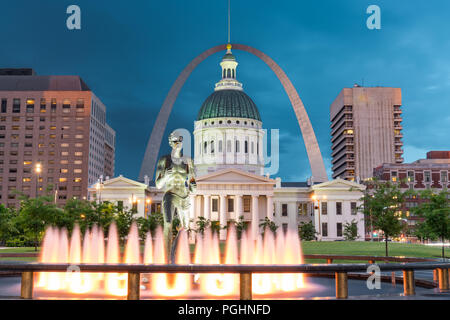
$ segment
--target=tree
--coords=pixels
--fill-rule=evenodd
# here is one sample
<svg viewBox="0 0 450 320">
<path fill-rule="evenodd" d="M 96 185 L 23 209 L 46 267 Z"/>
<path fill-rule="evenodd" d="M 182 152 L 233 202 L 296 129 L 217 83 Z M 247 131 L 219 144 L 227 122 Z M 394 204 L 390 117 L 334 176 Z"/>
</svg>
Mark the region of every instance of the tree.
<svg viewBox="0 0 450 320">
<path fill-rule="evenodd" d="M 123 211 L 119 211 L 116 215 L 115 220 L 117 227 L 118 232 L 120 241 L 120 244 L 123 245 L 128 234 L 132 224 L 135 220 L 133 216 L 135 215 L 135 210 L 125 210 Z"/>
<path fill-rule="evenodd" d="M 210 220 L 203 217 L 198 217 L 197 221 L 196 222 L 196 227 L 197 225 L 196 231 L 197 233 L 204 234 L 204 231 L 210 226 L 211 222 Z"/>
<path fill-rule="evenodd" d="M 37 251 L 37 247 L 41 240 L 46 227 L 46 226 L 51 224 L 55 220 L 55 216 L 62 214 L 62 210 L 53 203 L 53 196 L 49 194 L 48 189 L 46 194 L 35 198 L 30 198 L 29 196 L 22 194 L 19 198 L 21 201 L 19 212 L 17 220 L 19 227 L 23 228 L 23 231 L 26 237 L 34 243 L 35 251 Z"/>
<path fill-rule="evenodd" d="M 414 212 L 425 220 L 419 224 L 419 231 L 426 237 L 433 239 L 439 238 L 442 242 L 442 258 L 445 258 L 445 248 L 444 243 L 445 239 L 450 239 L 450 205 L 448 200 L 449 192 L 444 190 L 437 194 L 430 190 L 425 190 L 420 193 L 420 197 L 427 200 L 426 202 L 422 202 L 418 207 L 414 208 L 413 212 Z"/>
<path fill-rule="evenodd" d="M 371 221 L 374 228 L 378 229 L 383 231 L 385 242 L 385 252 L 388 257 L 388 241 L 390 237 L 398 236 L 400 234 L 404 227 L 402 220 L 402 214 L 400 208 L 404 201 L 406 194 L 402 192 L 397 184 L 393 184 L 390 182 L 381 182 L 375 179 L 375 180 L 368 182 L 368 190 L 361 199 L 364 203 L 362 211 Z"/>
<path fill-rule="evenodd" d="M 240 239 L 241 239 L 242 233 L 246 231 L 248 227 L 248 224 L 244 221 L 244 217 L 242 214 L 237 221 L 235 223 L 237 234 L 237 238 Z"/>
<path fill-rule="evenodd" d="M 259 225 L 259 227 L 263 229 L 265 233 L 266 228 L 273 232 L 275 234 L 278 227 L 274 222 L 267 217 L 265 217 L 265 218 Z"/>
<path fill-rule="evenodd" d="M 344 225 L 344 231 L 343 233 L 345 240 L 352 241 L 358 238 L 357 222 L 354 220 L 350 221 L 352 222 L 346 222 Z"/>
<path fill-rule="evenodd" d="M 301 222 L 298 227 L 299 235 L 300 239 L 306 241 L 311 241 L 316 239 L 316 235 L 317 233 L 313 224 L 312 221 L 310 221 L 306 223 L 305 222 Z"/>
<path fill-rule="evenodd" d="M 163 226 L 164 221 L 162 213 L 158 212 L 153 212 L 149 214 L 147 218 L 141 217 L 137 218 L 136 222 L 137 220 L 139 231 L 140 237 L 143 241 L 145 238 L 147 233 L 149 232 L 153 235 L 158 226 Z"/>
<path fill-rule="evenodd" d="M 17 234 L 18 230 L 16 226 L 15 219 L 17 219 L 17 212 L 11 208 L 7 208 L 0 204 L 0 243 L 5 243 L 10 239 L 16 234 Z"/>
</svg>

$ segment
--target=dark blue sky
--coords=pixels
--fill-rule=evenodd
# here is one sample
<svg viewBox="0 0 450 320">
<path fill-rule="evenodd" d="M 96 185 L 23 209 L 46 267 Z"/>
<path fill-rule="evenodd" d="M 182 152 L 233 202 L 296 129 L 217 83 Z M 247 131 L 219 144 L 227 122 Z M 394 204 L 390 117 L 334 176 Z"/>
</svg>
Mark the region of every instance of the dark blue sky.
<svg viewBox="0 0 450 320">
<path fill-rule="evenodd" d="M 330 135 L 329 106 L 343 87 L 351 87 L 355 82 L 369 86 L 390 86 L 402 88 L 403 102 L 405 161 L 412 161 L 424 157 L 427 150 L 450 150 L 450 48 L 448 18 L 450 2 L 446 0 L 414 1 L 365 1 L 361 0 L 317 1 L 233 0 L 232 5 L 232 42 L 253 46 L 271 56 L 287 73 L 303 100 L 317 137 L 327 168 L 330 173 Z M 196 56 L 204 50 L 227 41 L 227 0 L 114 1 L 94 0 L 46 0 L 34 1 L 16 0 L 0 2 L 0 67 L 33 67 L 40 75 L 80 75 L 107 107 L 107 120 L 117 132 L 116 173 L 132 178 L 137 178 L 148 137 L 162 102 L 179 73 Z M 310 174 L 305 148 L 295 116 L 288 99 L 276 77 L 264 63 L 247 53 L 235 51 L 238 62 L 238 78 L 259 108 L 264 128 L 280 128 L 280 175 L 284 181 L 305 180 Z M 178 97 L 166 131 L 181 127 L 191 130 L 198 110 L 220 77 L 219 62 L 223 52 L 209 58 L 195 70 Z M 72 4 L 80 5 L 82 13 L 82 30 L 70 32 L 66 27 L 66 8 Z M 381 7 L 382 30 L 369 30 L 366 26 L 366 9 L 372 3 Z"/>
</svg>

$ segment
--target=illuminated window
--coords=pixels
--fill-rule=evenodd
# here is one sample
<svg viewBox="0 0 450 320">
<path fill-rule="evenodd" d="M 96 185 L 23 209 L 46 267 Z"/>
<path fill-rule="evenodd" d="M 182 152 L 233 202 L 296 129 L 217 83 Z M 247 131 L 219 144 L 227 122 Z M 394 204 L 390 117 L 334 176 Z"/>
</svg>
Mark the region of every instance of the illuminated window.
<svg viewBox="0 0 450 320">
<path fill-rule="evenodd" d="M 83 147 L 83 143 L 75 143 L 75 147 Z"/>
<path fill-rule="evenodd" d="M 74 173 L 82 173 L 82 169 L 74 169 Z"/>
<path fill-rule="evenodd" d="M 68 173 L 68 169 L 60 169 L 60 173 Z"/>
<path fill-rule="evenodd" d="M 12 130 L 20 130 L 20 126 L 12 126 Z"/>
<path fill-rule="evenodd" d="M 67 182 L 67 178 L 59 178 L 59 182 Z"/>
<path fill-rule="evenodd" d="M 397 171 L 392 171 L 391 174 L 391 180 L 394 182 L 398 181 L 397 180 Z"/>
<path fill-rule="evenodd" d="M 50 126 L 50 130 L 56 130 L 56 126 Z"/>
<path fill-rule="evenodd" d="M 40 103 L 40 111 L 41 113 L 45 113 L 46 111 L 46 100 L 45 98 L 41 98 Z"/>
<path fill-rule="evenodd" d="M 75 152 L 75 156 L 82 156 L 83 154 L 83 152 Z"/>
<path fill-rule="evenodd" d="M 56 135 L 55 134 L 51 134 L 49 135 L 50 139 L 55 139 L 56 137 Z"/>
<path fill-rule="evenodd" d="M 62 160 L 61 159 L 60 164 L 68 164 L 68 160 Z"/>
<path fill-rule="evenodd" d="M 70 153 L 66 151 L 62 151 L 64 152 L 61 152 L 61 156 L 68 156 L 69 154 Z"/>
<path fill-rule="evenodd" d="M 27 177 L 25 178 L 23 178 L 23 182 L 30 182 L 31 180 L 31 178 Z"/>
<path fill-rule="evenodd" d="M 69 144 L 67 143 L 63 143 L 62 142 L 61 147 L 65 147 L 63 148 L 69 147 Z"/>
<path fill-rule="evenodd" d="M 76 160 L 75 159 L 74 164 L 82 164 L 82 160 Z"/>
<path fill-rule="evenodd" d="M 79 134 L 74 136 L 76 137 L 74 138 L 79 139 L 83 139 L 83 135 Z"/>
</svg>

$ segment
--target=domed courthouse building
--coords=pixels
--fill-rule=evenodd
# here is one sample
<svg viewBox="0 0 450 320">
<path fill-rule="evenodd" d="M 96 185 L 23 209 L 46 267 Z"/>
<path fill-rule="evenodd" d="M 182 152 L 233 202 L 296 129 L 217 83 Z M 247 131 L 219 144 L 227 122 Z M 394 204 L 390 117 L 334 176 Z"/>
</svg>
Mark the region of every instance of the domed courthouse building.
<svg viewBox="0 0 450 320">
<path fill-rule="evenodd" d="M 300 223 L 312 221 L 315 226 L 318 240 L 334 240 L 343 239 L 345 222 L 357 221 L 358 233 L 358 240 L 364 240 L 364 215 L 356 210 L 361 204 L 359 200 L 365 187 L 357 183 L 340 179 L 322 182 L 282 182 L 280 178 L 271 178 L 264 175 L 264 155 L 263 150 L 264 132 L 260 114 L 256 105 L 244 91 L 243 86 L 237 79 L 237 61 L 229 45 L 227 51 L 220 63 L 221 69 L 221 80 L 215 84 L 214 92 L 205 100 L 200 109 L 194 125 L 194 152 L 193 156 L 196 173 L 197 189 L 191 196 L 190 218 L 194 229 L 196 220 L 200 217 L 219 222 L 222 228 L 233 221 L 244 220 L 255 235 L 261 231 L 259 225 L 266 217 L 275 222 L 279 230 L 285 231 L 289 228 L 297 229 Z M 130 208 L 134 206 L 140 216 L 146 216 L 152 212 L 160 211 L 163 192 L 157 189 L 149 179 L 142 183 L 121 176 L 101 182 L 100 189 L 98 184 L 89 188 L 91 198 L 113 201 Z M 226 227 L 220 230 L 220 240 L 226 240 Z"/>
</svg>

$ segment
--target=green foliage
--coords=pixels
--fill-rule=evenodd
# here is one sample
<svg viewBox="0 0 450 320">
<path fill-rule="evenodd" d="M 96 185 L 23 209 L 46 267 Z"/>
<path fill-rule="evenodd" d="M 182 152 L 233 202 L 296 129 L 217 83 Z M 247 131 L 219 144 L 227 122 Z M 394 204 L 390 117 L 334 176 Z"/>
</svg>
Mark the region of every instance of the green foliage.
<svg viewBox="0 0 450 320">
<path fill-rule="evenodd" d="M 219 233 L 222 228 L 221 229 L 220 222 L 218 221 L 211 221 L 210 224 L 211 229 L 212 233 Z"/>
<path fill-rule="evenodd" d="M 343 231 L 344 238 L 345 240 L 350 241 L 356 240 L 358 238 L 357 221 L 353 220 L 350 222 L 346 222 L 344 225 L 344 233 Z"/>
<path fill-rule="evenodd" d="M 263 233 L 264 233 L 266 229 L 270 230 L 271 231 L 275 234 L 278 227 L 274 222 L 267 217 L 265 217 L 265 218 L 258 226 L 264 230 Z"/>
<path fill-rule="evenodd" d="M 16 227 L 15 221 L 17 218 L 17 213 L 14 209 L 7 208 L 0 204 L 0 243 L 4 243 L 6 246 L 7 240 L 15 236 L 18 232 L 19 231 Z"/>
<path fill-rule="evenodd" d="M 305 222 L 301 222 L 298 227 L 299 236 L 301 240 L 307 241 L 311 241 L 316 239 L 316 235 L 317 233 L 313 224 L 312 221 L 310 221 L 306 223 Z"/>
<path fill-rule="evenodd" d="M 163 226 L 164 221 L 162 213 L 158 212 L 153 212 L 155 213 L 150 213 L 147 218 L 141 217 L 137 218 L 136 220 L 138 225 L 139 233 L 141 240 L 145 239 L 147 233 L 149 232 L 153 235 L 158 226 Z"/>
<path fill-rule="evenodd" d="M 16 220 L 17 227 L 26 238 L 34 243 L 35 249 L 37 252 L 37 247 L 41 240 L 44 232 L 47 225 L 54 224 L 62 213 L 62 210 L 53 203 L 53 198 L 47 190 L 47 193 L 36 198 L 31 198 L 28 196 L 21 194 L 19 198 L 21 200 L 19 214 Z"/>
<path fill-rule="evenodd" d="M 369 222 L 370 220 L 375 229 L 383 230 L 385 240 L 399 235 L 405 227 L 402 219 L 402 214 L 400 210 L 407 193 L 403 193 L 397 185 L 390 182 L 381 182 L 375 179 L 369 183 L 364 195 L 361 199 L 364 204 L 362 210 Z M 385 248 L 386 257 L 388 255 L 388 241 L 386 241 Z"/>
<path fill-rule="evenodd" d="M 204 234 L 204 231 L 210 226 L 211 222 L 210 220 L 203 217 L 199 217 L 196 222 L 196 226 L 197 226 L 195 230 L 197 233 Z"/>
<path fill-rule="evenodd" d="M 450 239 L 450 204 L 448 199 L 449 193 L 446 189 L 439 193 L 435 193 L 431 190 L 425 190 L 420 193 L 420 198 L 428 200 L 422 203 L 417 207 L 413 209 L 413 212 L 424 219 L 424 222 L 419 223 L 417 233 L 423 239 L 429 239 L 433 240 L 437 239 L 441 239 L 442 243 L 442 257 L 445 257 L 444 240 L 446 239 Z"/>
<path fill-rule="evenodd" d="M 239 239 L 241 239 L 242 233 L 246 231 L 248 227 L 248 224 L 244 221 L 244 217 L 242 214 L 237 221 L 235 223 L 237 235 L 238 240 Z"/>
</svg>

